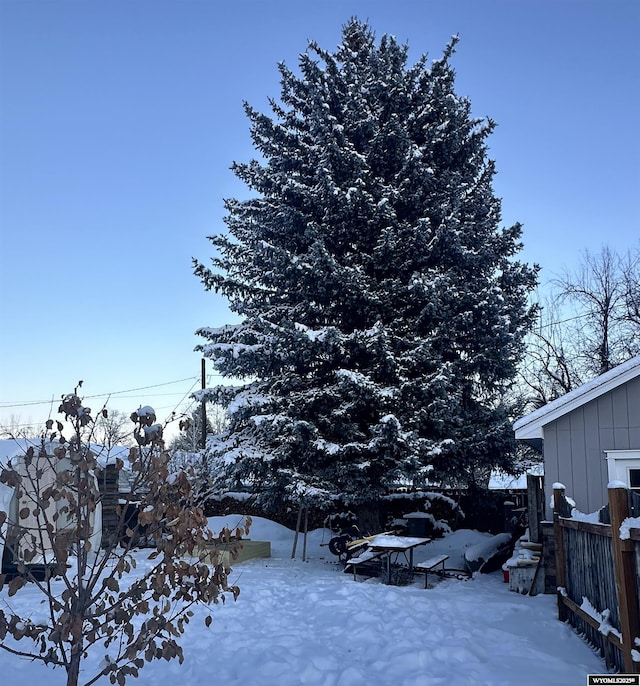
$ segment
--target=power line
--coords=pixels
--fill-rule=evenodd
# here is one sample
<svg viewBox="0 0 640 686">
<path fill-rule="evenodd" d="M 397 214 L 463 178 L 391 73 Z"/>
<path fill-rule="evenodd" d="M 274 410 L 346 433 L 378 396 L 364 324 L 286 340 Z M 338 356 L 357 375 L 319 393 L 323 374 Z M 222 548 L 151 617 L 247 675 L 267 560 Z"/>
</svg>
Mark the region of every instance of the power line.
<svg viewBox="0 0 640 686">
<path fill-rule="evenodd" d="M 4 425 L 0 420 L 0 435 L 2 432 L 2 427 L 10 425 L 10 429 L 21 429 L 37 427 L 40 428 L 44 426 L 44 421 L 36 421 L 21 423 L 8 422 Z M 184 397 L 177 406 L 170 405 L 158 407 L 154 405 L 154 410 L 158 413 L 164 410 L 168 410 L 173 407 L 173 413 L 175 413 L 180 404 L 184 401 Z M 181 414 L 189 414 L 190 410 L 196 404 L 193 400 L 185 409 Z"/>
<path fill-rule="evenodd" d="M 6 426 L 12 430 L 23 429 L 31 429 L 35 427 L 40 428 L 44 426 L 44 420 L 39 421 L 34 421 L 22 423 L 16 423 L 10 422 L 3 424 L 0 420 L 0 435 L 2 432 L 2 428 Z M 181 400 L 176 406 L 172 405 L 162 406 L 159 407 L 154 404 L 154 410 L 158 413 L 164 410 L 172 410 L 171 414 L 176 413 L 179 406 L 183 403 L 186 396 L 193 389 L 193 385 L 190 390 L 184 395 Z M 191 410 L 195 405 L 195 401 L 191 401 L 180 414 L 186 415 L 189 414 Z"/>
<path fill-rule="evenodd" d="M 91 399 L 114 396 L 129 393 L 157 388 L 174 384 L 181 383 L 195 379 L 197 383 L 198 377 L 191 376 L 182 379 L 141 387 L 122 390 L 109 393 L 93 394 L 88 396 L 84 396 L 85 399 Z M 20 401 L 8 401 L 4 402 L 0 401 L 0 409 L 7 409 L 15 407 L 23 407 L 35 405 L 48 405 L 56 401 L 52 399 L 48 400 Z M 178 395 L 178 393 L 172 393 L 167 395 Z M 131 396 L 135 398 L 140 396 Z"/>
<path fill-rule="evenodd" d="M 143 387 L 128 389 L 122 391 L 118 391 L 110 393 L 105 393 L 97 395 L 91 396 L 87 396 L 87 398 L 101 397 L 109 395 L 109 396 L 118 395 L 124 393 L 135 392 L 143 390 L 165 386 L 183 382 L 188 381 L 195 378 L 191 376 L 185 378 L 174 381 L 161 383 Z"/>
<path fill-rule="evenodd" d="M 189 389 L 183 396 L 182 398 L 177 404 L 172 412 L 173 413 L 175 413 L 178 408 L 189 394 L 191 393 L 194 387 L 197 383 L 198 382 L 198 378 L 196 377 L 194 382 Z M 193 403 L 189 406 L 191 407 Z"/>
<path fill-rule="evenodd" d="M 577 315 L 561 320 L 540 324 L 538 328 L 546 328 L 557 325 L 584 318 L 590 316 L 590 313 L 582 313 L 584 314 Z"/>
<path fill-rule="evenodd" d="M 546 328 L 557 325 L 562 324 L 584 318 L 594 316 L 594 312 L 583 312 L 585 313 L 578 314 L 568 318 L 556 321 L 540 324 L 537 328 Z M 611 310 L 618 310 L 626 306 L 623 304 L 617 304 L 612 307 Z M 541 308 L 544 309 L 544 306 Z"/>
</svg>

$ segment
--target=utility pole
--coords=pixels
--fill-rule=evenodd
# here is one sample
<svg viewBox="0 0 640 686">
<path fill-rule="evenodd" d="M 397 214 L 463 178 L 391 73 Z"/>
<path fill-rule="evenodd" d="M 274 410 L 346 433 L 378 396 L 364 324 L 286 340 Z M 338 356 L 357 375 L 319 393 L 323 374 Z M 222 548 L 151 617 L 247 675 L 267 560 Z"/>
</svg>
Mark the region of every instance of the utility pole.
<svg viewBox="0 0 640 686">
<path fill-rule="evenodd" d="M 206 415 L 206 402 L 203 397 L 201 409 L 201 446 L 203 450 L 206 448 L 207 426 Z M 201 388 L 203 391 L 206 387 L 205 360 L 204 356 L 201 361 Z"/>
</svg>

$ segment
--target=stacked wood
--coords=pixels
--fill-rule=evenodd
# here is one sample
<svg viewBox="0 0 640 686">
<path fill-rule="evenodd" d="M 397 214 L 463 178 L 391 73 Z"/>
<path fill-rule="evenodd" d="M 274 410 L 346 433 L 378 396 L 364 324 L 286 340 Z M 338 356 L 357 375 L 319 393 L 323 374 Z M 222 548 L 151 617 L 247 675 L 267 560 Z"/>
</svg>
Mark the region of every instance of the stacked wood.
<svg viewBox="0 0 640 686">
<path fill-rule="evenodd" d="M 109 464 L 97 474 L 101 497 L 102 507 L 102 539 L 101 546 L 105 548 L 117 541 L 120 517 L 117 511 L 119 503 L 119 471 L 115 465 Z"/>
</svg>

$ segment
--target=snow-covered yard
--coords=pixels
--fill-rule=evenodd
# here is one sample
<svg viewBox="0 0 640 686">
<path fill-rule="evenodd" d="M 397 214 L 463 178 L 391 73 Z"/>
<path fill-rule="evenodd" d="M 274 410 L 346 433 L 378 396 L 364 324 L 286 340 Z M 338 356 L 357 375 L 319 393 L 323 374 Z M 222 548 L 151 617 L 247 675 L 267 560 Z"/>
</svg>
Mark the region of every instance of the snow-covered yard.
<svg viewBox="0 0 640 686">
<path fill-rule="evenodd" d="M 148 686 L 387 686 L 583 686 L 587 674 L 606 671 L 600 658 L 566 625 L 556 619 L 556 599 L 552 596 L 527 597 L 509 591 L 500 574 L 478 575 L 469 581 L 446 580 L 425 591 L 422 577 L 406 587 L 385 586 L 376 579 L 354 581 L 352 575 L 345 574 L 325 546 L 331 534 L 322 530 L 310 532 L 305 563 L 300 558 L 303 541 L 299 540 L 297 560 L 290 560 L 293 532 L 266 520 L 256 519 L 252 527 L 250 538 L 272 542 L 272 558 L 247 561 L 234 569 L 231 577 L 241 588 L 240 598 L 214 607 L 214 621 L 208 629 L 204 623 L 207 607 L 197 611 L 181 641 L 185 656 L 184 663 L 162 661 L 146 664 L 136 682 Z M 52 686 L 65 683 L 65 673 L 0 652 L 0 682 L 7 685 Z M 478 541 L 479 534 L 458 532 L 421 550 L 416 559 L 424 559 L 445 550 L 451 557 L 448 566 L 459 566 L 465 546 Z M 12 598 L 0 593 L 0 605 L 6 610 L 7 602 L 36 616 L 40 610 L 40 596 L 32 589 L 25 589 Z M 94 673 L 103 656 L 96 652 L 86 661 L 86 676 Z M 211 529 L 218 531 L 224 522 L 236 525 L 239 519 L 211 518 Z M 136 553 L 140 567 L 145 565 L 148 550 Z"/>
</svg>

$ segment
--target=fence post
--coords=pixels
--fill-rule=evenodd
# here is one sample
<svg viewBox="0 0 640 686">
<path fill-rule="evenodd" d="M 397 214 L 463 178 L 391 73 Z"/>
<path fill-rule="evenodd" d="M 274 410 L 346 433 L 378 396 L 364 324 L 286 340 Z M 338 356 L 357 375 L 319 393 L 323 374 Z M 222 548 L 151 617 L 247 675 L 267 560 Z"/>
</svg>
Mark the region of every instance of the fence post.
<svg viewBox="0 0 640 686">
<path fill-rule="evenodd" d="M 296 527 L 293 544 L 292 550 L 291 559 L 294 559 L 296 555 L 297 543 L 300 530 L 303 510 L 303 507 L 301 503 L 298 514 Z"/>
<path fill-rule="evenodd" d="M 307 544 L 308 530 L 308 508 L 305 508 L 304 521 L 304 529 L 303 548 L 302 561 L 306 561 Z"/>
<path fill-rule="evenodd" d="M 635 646 L 635 640 L 640 634 L 640 625 L 638 613 L 638 597 L 636 580 L 634 543 L 630 540 L 621 540 L 620 535 L 620 528 L 623 521 L 628 515 L 627 492 L 626 486 L 621 482 L 611 482 L 608 491 L 612 531 L 613 551 L 615 574 L 623 647 L 624 666 L 627 673 L 636 673 L 640 671 L 633 661 L 632 652 Z"/>
<path fill-rule="evenodd" d="M 560 517 L 564 509 L 565 497 L 565 486 L 556 482 L 553 486 L 553 515 L 555 546 L 556 564 L 556 587 L 564 589 L 566 584 L 565 571 L 565 556 L 563 534 L 563 530 L 560 524 Z M 562 594 L 558 592 L 557 600 L 558 602 L 558 619 L 563 622 L 567 621 L 568 615 L 567 609 L 563 601 Z"/>
<path fill-rule="evenodd" d="M 541 525 L 544 515 L 544 494 L 541 477 L 530 474 L 527 474 L 527 492 L 528 518 L 530 541 L 537 543 L 542 543 L 542 534 Z"/>
</svg>

